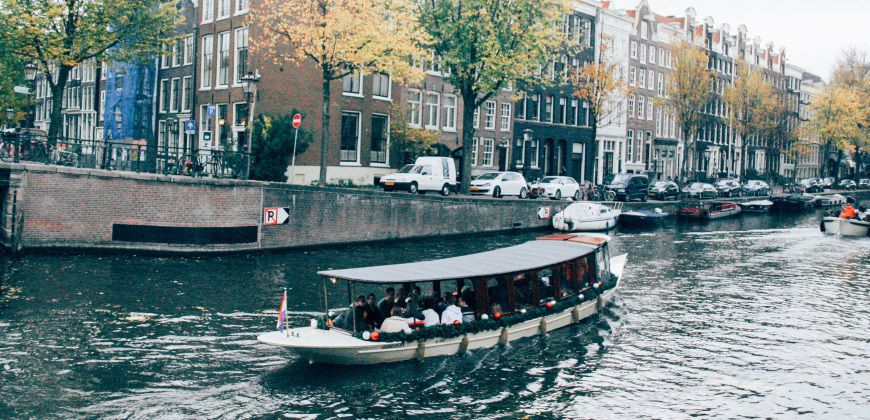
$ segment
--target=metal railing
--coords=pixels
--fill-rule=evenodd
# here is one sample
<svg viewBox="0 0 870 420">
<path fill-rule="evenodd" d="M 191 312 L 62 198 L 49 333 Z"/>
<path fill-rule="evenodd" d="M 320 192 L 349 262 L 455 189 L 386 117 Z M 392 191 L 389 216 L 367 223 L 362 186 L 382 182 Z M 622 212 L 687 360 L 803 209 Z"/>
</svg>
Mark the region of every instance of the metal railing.
<svg viewBox="0 0 870 420">
<path fill-rule="evenodd" d="M 4 131 L 0 137 L 0 160 L 8 162 L 28 162 L 84 168 L 154 173 L 172 175 L 204 176 L 218 178 L 244 178 L 247 153 L 239 151 L 211 150 L 202 150 L 164 145 L 149 145 L 144 141 L 111 141 L 58 138 L 54 145 L 50 145 L 45 135 L 32 133 L 25 131 Z"/>
</svg>

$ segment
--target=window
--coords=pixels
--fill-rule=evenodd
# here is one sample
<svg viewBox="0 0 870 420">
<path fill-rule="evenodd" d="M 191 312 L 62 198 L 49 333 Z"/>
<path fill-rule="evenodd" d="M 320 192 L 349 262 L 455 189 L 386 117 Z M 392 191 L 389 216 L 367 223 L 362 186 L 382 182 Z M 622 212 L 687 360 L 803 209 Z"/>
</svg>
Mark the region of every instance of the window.
<svg viewBox="0 0 870 420">
<path fill-rule="evenodd" d="M 389 117 L 385 115 L 372 114 L 370 153 L 370 162 L 374 164 L 386 164 L 389 147 Z"/>
<path fill-rule="evenodd" d="M 652 120 L 653 118 L 653 107 L 654 109 L 653 102 L 653 97 L 648 97 L 647 100 L 647 113 L 646 115 L 648 120 Z"/>
<path fill-rule="evenodd" d="M 422 103 L 421 91 L 409 90 L 408 93 L 408 121 L 410 126 L 420 127 L 421 123 Z"/>
<path fill-rule="evenodd" d="M 665 61 L 665 52 L 666 52 L 664 47 L 660 47 L 658 50 L 658 62 L 660 66 L 665 66 L 666 62 Z"/>
<path fill-rule="evenodd" d="M 178 112 L 178 108 L 180 100 L 180 79 L 176 78 L 171 80 L 170 105 L 170 112 Z"/>
<path fill-rule="evenodd" d="M 106 95 L 105 94 L 105 90 L 101 90 L 103 91 L 100 91 L 100 104 L 99 121 L 103 121 L 104 120 L 104 116 L 103 115 L 105 111 L 105 99 Z"/>
<path fill-rule="evenodd" d="M 639 119 L 643 119 L 645 114 L 645 97 L 643 96 L 638 96 L 637 99 L 637 118 Z"/>
<path fill-rule="evenodd" d="M 229 54 L 230 50 L 230 37 L 229 32 L 223 32 L 218 35 L 218 79 L 216 83 L 218 87 L 226 87 L 229 82 L 229 70 L 230 64 L 229 62 L 230 58 Z"/>
<path fill-rule="evenodd" d="M 247 12 L 249 8 L 249 0 L 237 0 L 236 14 L 241 14 Z"/>
<path fill-rule="evenodd" d="M 654 84 L 654 74 L 655 74 L 654 70 L 648 68 L 647 73 L 647 88 L 651 90 L 655 89 Z"/>
<path fill-rule="evenodd" d="M 646 87 L 646 83 L 645 72 L 643 68 L 639 68 L 638 81 L 638 85 L 641 89 Z"/>
<path fill-rule="evenodd" d="M 199 133 L 200 131 L 201 147 L 204 148 L 208 148 L 209 146 L 205 144 L 204 135 L 205 132 L 210 131 L 210 118 L 208 114 L 209 105 L 202 105 L 200 108 Z"/>
<path fill-rule="evenodd" d="M 203 0 L 202 5 L 202 23 L 206 23 L 211 22 L 214 18 L 214 0 Z"/>
<path fill-rule="evenodd" d="M 190 105 L 192 94 L 192 76 L 187 76 L 183 78 L 182 83 L 181 112 L 189 112 L 191 109 Z"/>
<path fill-rule="evenodd" d="M 218 19 L 222 19 L 226 18 L 230 16 L 230 6 L 231 0 L 218 0 L 219 9 L 218 12 Z"/>
<path fill-rule="evenodd" d="M 170 97 L 169 86 L 169 80 L 165 79 L 160 81 L 160 99 L 159 112 L 166 112 L 169 108 L 169 101 Z"/>
<path fill-rule="evenodd" d="M 184 53 L 184 40 L 180 39 L 176 39 L 173 44 L 172 59 L 172 66 L 177 67 L 181 65 Z"/>
<path fill-rule="evenodd" d="M 214 47 L 212 35 L 207 35 L 202 38 L 202 59 L 201 82 L 201 88 L 208 88 L 212 87 L 214 62 L 213 49 Z"/>
<path fill-rule="evenodd" d="M 247 103 L 243 102 L 239 103 L 233 103 L 234 115 L 234 121 L 233 125 L 237 127 L 242 127 L 247 126 L 248 118 L 248 108 Z"/>
<path fill-rule="evenodd" d="M 568 106 L 566 114 L 566 124 L 571 125 L 577 125 L 577 118 L 578 99 L 572 99 L 568 102 Z"/>
<path fill-rule="evenodd" d="M 533 139 L 528 142 L 527 143 L 529 151 L 529 163 L 530 167 L 537 167 L 538 163 L 538 154 L 537 150 L 538 140 Z"/>
<path fill-rule="evenodd" d="M 630 94 L 628 100 L 628 114 L 630 117 L 634 117 L 635 113 L 634 114 L 636 95 L 634 94 Z"/>
<path fill-rule="evenodd" d="M 192 64 L 194 51 L 193 52 L 194 44 L 194 39 L 193 35 L 189 35 L 184 38 L 183 64 L 187 65 Z"/>
<path fill-rule="evenodd" d="M 661 137 L 662 135 L 662 112 L 661 107 L 657 107 L 655 113 L 655 133 L 657 137 Z"/>
<path fill-rule="evenodd" d="M 528 97 L 526 113 L 529 120 L 538 121 L 540 114 L 540 94 L 534 94 Z"/>
<path fill-rule="evenodd" d="M 171 52 L 169 51 L 171 47 L 167 44 L 163 43 L 160 47 L 161 51 L 160 60 L 160 68 L 165 69 L 169 67 L 170 57 Z M 76 68 L 74 68 L 69 77 L 72 80 L 76 80 L 75 78 Z"/>
<path fill-rule="evenodd" d="M 457 97 L 453 95 L 444 95 L 444 112 L 445 116 L 443 128 L 447 131 L 456 131 L 457 104 Z"/>
<path fill-rule="evenodd" d="M 626 145 L 627 143 L 626 154 L 626 158 L 629 162 L 633 161 L 633 142 L 634 130 L 630 129 L 628 130 L 627 131 L 627 138 Z"/>
<path fill-rule="evenodd" d="M 344 95 L 351 96 L 362 96 L 362 76 L 361 72 L 357 72 L 352 74 L 346 75 L 343 79 L 343 84 L 342 91 Z"/>
<path fill-rule="evenodd" d="M 493 166 L 494 143 L 494 139 L 483 139 L 483 153 L 482 166 Z"/>
<path fill-rule="evenodd" d="M 478 164 L 478 151 L 479 139 L 475 137 L 473 139 L 472 147 L 471 162 L 472 166 L 477 166 Z"/>
<path fill-rule="evenodd" d="M 485 123 L 485 130 L 495 130 L 496 105 L 496 101 L 487 101 L 485 105 L 486 106 Z"/>
<path fill-rule="evenodd" d="M 359 156 L 358 152 L 359 148 L 360 118 L 360 114 L 355 112 L 342 112 L 341 119 L 341 143 L 340 158 L 341 162 L 358 162 Z"/>
<path fill-rule="evenodd" d="M 553 110 L 554 102 L 554 98 L 551 94 L 545 97 L 545 101 L 542 118 L 542 121 L 552 122 Z"/>
<path fill-rule="evenodd" d="M 501 110 L 499 126 L 501 131 L 511 131 L 511 122 L 512 104 L 509 102 L 502 102 L 501 105 Z"/>
<path fill-rule="evenodd" d="M 660 71 L 657 75 L 657 92 L 658 96 L 662 97 L 664 96 L 664 92 L 663 75 Z"/>
<path fill-rule="evenodd" d="M 555 108 L 554 113 L 554 122 L 559 124 L 563 124 L 565 122 L 565 118 L 566 98 L 558 98 L 554 105 Z"/>
<path fill-rule="evenodd" d="M 634 87 L 637 83 L 637 68 L 633 66 L 630 67 L 629 76 L 629 84 Z"/>
<path fill-rule="evenodd" d="M 630 57 L 633 59 L 637 59 L 638 46 L 637 42 L 632 40 L 630 43 Z"/>
<path fill-rule="evenodd" d="M 473 117 L 473 128 L 477 129 L 479 128 L 480 114 L 480 109 L 479 107 L 474 110 Z"/>
<path fill-rule="evenodd" d="M 656 55 L 656 50 L 655 46 L 650 45 L 648 51 L 649 55 L 648 56 L 648 61 L 651 65 L 655 63 Z"/>
<path fill-rule="evenodd" d="M 646 44 L 640 44 L 640 63 L 645 64 L 646 62 L 647 48 Z"/>
<path fill-rule="evenodd" d="M 227 145 L 228 135 L 230 131 L 228 128 L 228 104 L 218 104 L 217 106 L 216 135 L 214 139 L 214 143 L 219 149 Z"/>
<path fill-rule="evenodd" d="M 372 80 L 373 86 L 372 91 L 372 95 L 377 98 L 388 99 L 391 97 L 391 79 L 389 74 L 381 73 L 374 73 L 372 76 Z"/>
<path fill-rule="evenodd" d="M 516 103 L 516 119 L 525 119 L 525 110 L 527 99 L 527 94 L 522 94 Z"/>
<path fill-rule="evenodd" d="M 241 77 L 246 75 L 248 71 L 248 28 L 238 28 L 235 33 L 235 55 L 234 59 L 235 67 L 234 79 L 235 83 L 241 83 Z"/>
<path fill-rule="evenodd" d="M 425 128 L 433 130 L 439 129 L 440 123 L 440 94 L 433 92 L 427 92 L 426 99 L 426 121 Z"/>
</svg>

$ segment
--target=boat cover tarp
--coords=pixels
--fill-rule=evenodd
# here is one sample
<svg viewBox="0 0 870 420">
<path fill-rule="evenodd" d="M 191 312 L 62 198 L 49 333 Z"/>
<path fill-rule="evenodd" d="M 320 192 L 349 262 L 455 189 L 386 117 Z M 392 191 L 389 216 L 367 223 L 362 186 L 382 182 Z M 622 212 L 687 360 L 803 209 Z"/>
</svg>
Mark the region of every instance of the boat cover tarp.
<svg viewBox="0 0 870 420">
<path fill-rule="evenodd" d="M 479 253 L 443 259 L 401 264 L 334 270 L 319 271 L 319 275 L 352 281 L 371 283 L 401 283 L 472 278 L 486 276 L 491 276 L 537 269 L 558 264 L 591 253 L 596 247 L 580 243 L 568 241 L 541 240 L 531 241 L 515 246 Z"/>
</svg>

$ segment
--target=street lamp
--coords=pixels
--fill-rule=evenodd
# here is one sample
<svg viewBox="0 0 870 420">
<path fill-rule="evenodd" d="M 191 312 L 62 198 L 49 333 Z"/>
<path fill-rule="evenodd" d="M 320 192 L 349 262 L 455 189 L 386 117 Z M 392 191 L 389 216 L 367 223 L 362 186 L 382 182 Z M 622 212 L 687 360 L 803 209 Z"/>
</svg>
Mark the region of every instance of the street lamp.
<svg viewBox="0 0 870 420">
<path fill-rule="evenodd" d="M 257 92 L 257 85 L 260 80 L 260 75 L 249 72 L 240 78 L 242 84 L 242 88 L 246 98 L 247 106 L 246 128 L 247 146 L 246 168 L 245 179 L 250 179 L 252 143 L 252 126 L 251 121 L 254 114 L 253 110 Z"/>
<path fill-rule="evenodd" d="M 31 63 L 29 63 L 25 65 L 24 70 L 25 78 L 28 82 L 32 82 L 35 81 L 37 73 L 38 68 L 35 64 Z"/>
</svg>

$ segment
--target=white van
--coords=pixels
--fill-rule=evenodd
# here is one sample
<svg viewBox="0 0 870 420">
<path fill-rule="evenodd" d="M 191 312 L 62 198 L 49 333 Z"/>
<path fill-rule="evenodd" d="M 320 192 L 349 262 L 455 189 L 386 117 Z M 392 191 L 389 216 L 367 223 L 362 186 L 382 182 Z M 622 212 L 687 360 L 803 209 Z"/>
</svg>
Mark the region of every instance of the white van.
<svg viewBox="0 0 870 420">
<path fill-rule="evenodd" d="M 457 177 L 454 159 L 447 157 L 418 157 L 413 165 L 406 165 L 397 172 L 380 178 L 380 184 L 385 191 L 406 190 L 410 192 L 423 194 L 427 191 L 439 191 L 442 195 L 446 196 L 456 189 L 457 183 Z"/>
</svg>

